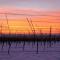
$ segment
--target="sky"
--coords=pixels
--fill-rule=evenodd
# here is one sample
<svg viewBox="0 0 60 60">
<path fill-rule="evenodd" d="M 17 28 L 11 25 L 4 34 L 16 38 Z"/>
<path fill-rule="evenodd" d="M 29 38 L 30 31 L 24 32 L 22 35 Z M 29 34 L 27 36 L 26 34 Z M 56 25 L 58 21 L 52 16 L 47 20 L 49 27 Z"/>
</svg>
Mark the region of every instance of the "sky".
<svg viewBox="0 0 60 60">
<path fill-rule="evenodd" d="M 50 9 L 57 10 L 58 9 L 59 11 L 60 7 L 60 0 L 0 0 L 0 7 L 3 8 L 1 7 L 12 8 L 10 7 L 15 8 L 13 7 L 18 8 L 31 8 L 42 9 L 40 8 L 45 9 L 52 10 Z"/>
<path fill-rule="evenodd" d="M 3 28 L 2 26 L 3 32 L 4 33 L 9 33 L 8 27 L 6 26 L 8 26 L 6 20 L 6 16 L 7 14 L 7 17 L 9 21 L 9 23 L 8 21 L 11 33 L 17 33 L 15 32 L 20 33 L 28 33 L 29 30 L 30 34 L 31 32 L 32 34 L 31 29 L 28 22 L 26 18 L 28 18 L 29 21 L 31 17 L 31 19 L 33 24 L 37 34 L 38 32 L 39 34 L 40 28 L 42 31 L 42 33 L 49 33 L 49 29 L 51 25 L 52 27 L 52 33 L 60 33 L 60 0 L 0 0 L 0 24 L 2 24 Z M 5 14 L 3 13 L 7 13 Z"/>
</svg>

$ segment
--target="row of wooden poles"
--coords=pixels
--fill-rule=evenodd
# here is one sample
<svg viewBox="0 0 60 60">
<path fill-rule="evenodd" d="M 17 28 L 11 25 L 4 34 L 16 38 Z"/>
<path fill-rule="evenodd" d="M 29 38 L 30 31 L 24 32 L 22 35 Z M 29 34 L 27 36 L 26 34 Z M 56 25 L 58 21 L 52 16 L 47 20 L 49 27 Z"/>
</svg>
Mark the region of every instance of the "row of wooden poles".
<svg viewBox="0 0 60 60">
<path fill-rule="evenodd" d="M 38 39 L 35 38 L 38 38 L 36 36 L 36 32 L 34 26 L 32 22 L 32 19 L 30 17 L 30 21 L 26 16 L 27 23 L 28 21 L 29 27 L 30 27 L 32 32 L 34 35 L 34 39 L 36 39 L 37 44 L 37 54 L 38 52 Z M 11 34 L 10 27 L 9 28 L 9 23 L 8 18 L 6 13 L 5 15 L 6 19 L 9 32 L 9 36 Z M 52 27 L 50 25 L 50 32 L 49 36 L 51 39 L 52 31 Z M 11 43 L 9 39 L 8 42 L 9 46 L 8 51 L 8 55 L 9 53 L 9 49 L 10 51 Z M 25 41 L 23 41 L 23 51 L 25 46 Z M 2 34 L 2 23 L 0 27 L 1 27 L 1 36 Z M 2 49 L 4 45 L 4 40 L 2 43 Z M 40 31 L 40 35 L 42 35 L 41 29 Z M 35 45 L 35 40 L 34 43 Z M 17 43 L 17 42 L 16 41 L 16 43 Z"/>
<path fill-rule="evenodd" d="M 32 19 L 30 17 L 30 21 L 26 16 L 27 23 L 28 21 L 29 27 L 30 27 L 32 32 L 34 35 L 34 39 L 36 39 L 36 32 L 34 26 L 32 22 Z M 6 13 L 5 15 L 6 19 L 9 32 L 9 36 L 11 34 L 10 27 L 9 28 L 9 23 L 8 18 Z M 9 53 L 9 49 L 10 51 L 11 43 L 9 39 L 8 42 L 9 46 L 8 51 L 8 55 Z M 25 42 L 25 41 L 23 41 L 23 50 L 24 52 Z M 51 28 L 52 30 L 51 25 L 50 27 L 50 36 L 51 38 L 51 33 L 52 31 Z M 37 44 L 37 54 L 38 52 L 38 40 L 36 40 Z M 1 27 L 1 36 L 2 34 L 2 23 L 0 27 Z M 2 43 L 2 49 L 4 45 L 4 40 Z M 40 34 L 42 34 L 41 30 L 40 29 Z M 34 43 L 35 45 L 35 42 Z"/>
<path fill-rule="evenodd" d="M 36 32 L 33 24 L 32 21 L 31 17 L 29 21 L 28 17 L 26 17 L 26 19 L 32 32 L 35 36 Z M 7 25 L 9 33 L 10 36 L 11 32 L 9 24 L 8 16 L 6 15 L 9 15 L 5 13 L 4 16 L 5 14 Z M 2 36 L 2 27 L 5 27 L 1 25 L 3 24 L 1 22 L 0 27 L 0 33 Z M 50 26 L 50 37 L 52 33 L 52 26 Z M 40 34 L 43 34 L 41 29 L 39 27 L 38 29 L 40 30 Z M 28 32 L 30 33 L 29 30 Z M 16 33 L 15 32 L 15 34 L 16 34 Z"/>
</svg>

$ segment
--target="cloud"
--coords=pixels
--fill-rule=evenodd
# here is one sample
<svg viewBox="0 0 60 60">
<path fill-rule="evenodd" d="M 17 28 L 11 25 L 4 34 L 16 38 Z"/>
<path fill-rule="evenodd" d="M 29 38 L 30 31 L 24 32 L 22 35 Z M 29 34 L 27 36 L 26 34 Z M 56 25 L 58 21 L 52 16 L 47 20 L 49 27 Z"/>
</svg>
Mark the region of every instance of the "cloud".
<svg viewBox="0 0 60 60">
<path fill-rule="evenodd" d="M 16 1 L 36 1 L 47 2 L 59 2 L 59 0 L 15 0 Z M 13 0 L 13 1 L 14 1 L 14 0 Z"/>
<path fill-rule="evenodd" d="M 20 15 L 18 14 L 29 16 L 29 15 L 32 16 L 51 16 L 55 17 L 53 16 L 58 17 L 60 16 L 60 11 L 59 10 L 53 11 L 45 10 L 41 8 L 42 9 L 38 9 L 34 8 L 36 9 L 32 8 L 18 8 L 20 9 L 16 8 L 6 8 L 8 9 L 4 8 L 0 8 L 0 13 L 12 13 L 16 14 Z"/>
<path fill-rule="evenodd" d="M 35 3 L 35 1 L 39 2 L 37 1 L 44 2 L 60 2 L 60 0 L 0 0 L 0 2 L 22 2 L 26 1 L 24 2 L 34 1 Z"/>
<path fill-rule="evenodd" d="M 15 7 L 20 7 L 18 8 L 22 7 L 26 7 L 31 8 L 29 7 L 34 7 L 41 8 L 39 7 L 50 9 L 51 8 L 52 9 L 57 8 L 55 9 L 60 9 L 60 0 L 0 0 L 0 6 L 5 6 L 6 8 L 6 6 L 10 7 L 14 6 Z"/>
</svg>

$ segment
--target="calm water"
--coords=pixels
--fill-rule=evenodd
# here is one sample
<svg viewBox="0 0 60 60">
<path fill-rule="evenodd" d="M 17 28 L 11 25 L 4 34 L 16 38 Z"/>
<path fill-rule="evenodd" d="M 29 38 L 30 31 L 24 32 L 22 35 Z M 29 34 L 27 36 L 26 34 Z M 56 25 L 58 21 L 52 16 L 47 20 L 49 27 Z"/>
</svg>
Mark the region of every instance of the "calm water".
<svg viewBox="0 0 60 60">
<path fill-rule="evenodd" d="M 45 43 L 41 42 L 43 43 L 39 42 L 38 45 L 38 54 L 37 51 L 37 43 L 36 41 L 34 45 L 32 42 L 28 43 L 26 41 L 24 46 L 23 42 L 20 43 L 16 44 L 17 43 L 12 43 L 10 49 L 9 46 L 9 45 L 5 43 L 4 44 L 3 48 L 2 49 L 2 44 L 0 44 L 0 60 L 60 60 L 60 42 L 54 42 L 56 43 L 52 42 L 51 45 L 49 43 Z M 8 52 L 9 49 L 9 53 Z"/>
</svg>

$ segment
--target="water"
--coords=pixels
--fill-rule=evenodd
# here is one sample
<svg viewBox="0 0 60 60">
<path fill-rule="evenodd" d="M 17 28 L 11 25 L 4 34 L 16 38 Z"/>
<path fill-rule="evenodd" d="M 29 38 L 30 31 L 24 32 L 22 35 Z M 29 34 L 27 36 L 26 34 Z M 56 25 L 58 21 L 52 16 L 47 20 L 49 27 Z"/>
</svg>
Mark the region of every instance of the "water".
<svg viewBox="0 0 60 60">
<path fill-rule="evenodd" d="M 2 48 L 2 44 L 0 44 L 0 60 L 60 60 L 60 42 L 56 42 L 54 43 L 53 41 L 51 44 L 49 42 L 44 43 L 42 42 L 42 43 L 41 42 L 38 42 L 38 49 L 37 49 L 37 42 L 35 42 L 35 44 L 31 42 L 29 43 L 28 42 L 25 42 L 25 45 L 24 45 L 24 42 L 21 42 L 16 44 L 16 43 L 11 43 L 11 47 L 9 48 L 9 45 L 5 43 L 4 44 L 3 48 Z M 8 51 L 10 52 L 8 53 Z M 37 51 L 38 50 L 38 51 Z"/>
</svg>

